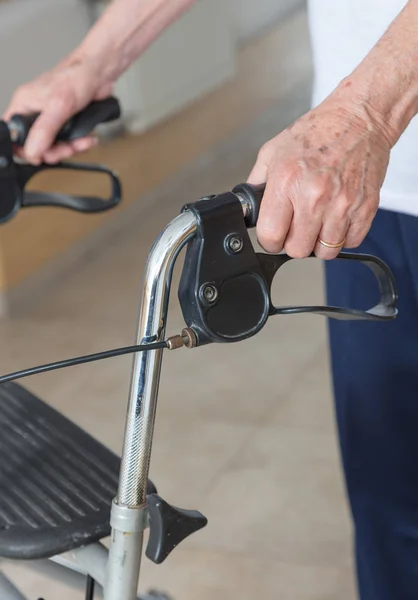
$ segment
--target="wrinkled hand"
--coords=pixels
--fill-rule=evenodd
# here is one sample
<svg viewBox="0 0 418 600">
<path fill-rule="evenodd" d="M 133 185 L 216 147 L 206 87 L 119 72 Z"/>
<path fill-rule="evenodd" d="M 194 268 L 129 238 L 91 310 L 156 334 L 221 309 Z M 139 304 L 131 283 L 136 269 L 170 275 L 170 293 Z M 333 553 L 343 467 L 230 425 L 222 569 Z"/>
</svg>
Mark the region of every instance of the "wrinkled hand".
<svg viewBox="0 0 418 600">
<path fill-rule="evenodd" d="M 22 114 L 41 113 L 33 126 L 23 149 L 16 151 L 20 156 L 32 164 L 38 164 L 42 161 L 52 163 L 69 158 L 76 153 L 86 151 L 96 143 L 95 137 L 86 137 L 66 143 L 54 144 L 55 137 L 65 122 L 75 114 L 87 106 L 91 101 L 103 99 L 111 94 L 112 86 L 102 81 L 100 69 L 87 60 L 80 57 L 69 57 L 54 69 L 45 73 L 33 81 L 24 85 L 17 89 L 3 117 L 6 121 L 14 114 Z"/>
<path fill-rule="evenodd" d="M 261 207 L 256 231 L 260 243 L 267 252 L 279 252 L 283 250 L 293 258 L 305 258 L 313 252 L 319 257 L 325 259 L 335 258 L 343 247 L 352 248 L 359 246 L 367 234 L 378 208 L 380 190 L 386 174 L 390 152 L 390 144 L 382 126 L 377 123 L 368 108 L 360 103 L 348 102 L 330 96 L 325 102 L 305 115 L 261 148 L 257 161 L 247 181 L 252 184 L 267 183 Z M 320 243 L 319 238 L 333 246 L 346 241 L 338 248 L 329 248 Z"/>
</svg>

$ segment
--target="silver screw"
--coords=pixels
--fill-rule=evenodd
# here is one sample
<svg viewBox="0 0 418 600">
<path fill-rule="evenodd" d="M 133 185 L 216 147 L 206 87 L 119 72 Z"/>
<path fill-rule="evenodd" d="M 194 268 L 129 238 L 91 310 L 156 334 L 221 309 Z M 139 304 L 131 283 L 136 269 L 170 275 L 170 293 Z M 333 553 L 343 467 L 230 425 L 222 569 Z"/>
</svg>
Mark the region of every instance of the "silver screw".
<svg viewBox="0 0 418 600">
<path fill-rule="evenodd" d="M 211 303 L 215 302 L 218 296 L 218 292 L 215 286 L 211 284 L 204 284 L 201 288 L 201 293 L 200 291 L 201 296 L 207 303 Z"/>
<path fill-rule="evenodd" d="M 6 157 L 2 156 L 0 156 L 0 168 L 6 168 L 8 165 L 8 159 Z"/>
<path fill-rule="evenodd" d="M 239 253 L 243 248 L 244 243 L 242 238 L 240 236 L 236 235 L 231 235 L 227 240 L 227 246 L 230 252 L 234 253 L 235 254 Z"/>
</svg>

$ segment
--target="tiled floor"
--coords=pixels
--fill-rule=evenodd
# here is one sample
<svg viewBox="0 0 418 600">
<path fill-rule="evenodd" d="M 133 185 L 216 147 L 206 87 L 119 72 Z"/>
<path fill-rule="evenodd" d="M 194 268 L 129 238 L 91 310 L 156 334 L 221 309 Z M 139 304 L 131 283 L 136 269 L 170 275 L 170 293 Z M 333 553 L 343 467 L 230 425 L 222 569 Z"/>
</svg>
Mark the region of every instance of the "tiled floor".
<svg viewBox="0 0 418 600">
<path fill-rule="evenodd" d="M 337 450 L 328 368 L 325 323 L 320 317 L 295 316 L 272 319 L 257 337 L 244 343 L 168 353 L 164 360 L 151 474 L 163 496 L 172 503 L 202 510 L 209 519 L 208 527 L 185 542 L 161 567 L 144 562 L 140 590 L 153 586 L 171 591 L 177 600 L 212 600 L 219 597 L 234 600 L 353 600 L 355 596 L 351 560 L 351 534 Z M 0 325 L 1 372 L 129 343 L 133 340 L 141 278 L 148 249 L 161 228 L 178 212 L 183 203 L 210 192 L 226 189 L 245 179 L 258 146 L 275 130 L 279 130 L 307 107 L 310 82 L 299 84 L 262 118 L 159 190 L 131 215 L 119 232 L 62 276 L 53 289 L 39 290 L 7 321 Z M 131 359 L 125 357 L 26 379 L 25 384 L 116 451 L 120 451 L 129 381 Z M 275 284 L 275 300 L 281 304 L 322 299 L 322 266 L 314 261 L 304 261 L 285 268 Z M 49 582 L 34 570 L 17 564 L 4 567 L 29 598 L 82 600 L 82 590 L 73 591 L 66 583 Z M 183 325 L 174 292 L 167 333 L 176 333 Z"/>
</svg>

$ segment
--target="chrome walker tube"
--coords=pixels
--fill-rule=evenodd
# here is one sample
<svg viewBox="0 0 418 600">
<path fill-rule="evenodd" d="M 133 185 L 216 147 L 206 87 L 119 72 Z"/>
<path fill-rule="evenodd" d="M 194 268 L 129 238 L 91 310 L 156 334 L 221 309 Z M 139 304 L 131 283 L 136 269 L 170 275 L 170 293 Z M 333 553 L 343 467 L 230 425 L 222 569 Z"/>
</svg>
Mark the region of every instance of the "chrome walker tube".
<svg viewBox="0 0 418 600">
<path fill-rule="evenodd" d="M 134 358 L 127 418 L 117 501 L 121 505 L 131 507 L 142 506 L 145 502 L 155 414 L 163 350 L 138 353 Z M 186 212 L 177 217 L 169 224 L 156 241 L 150 253 L 145 273 L 140 310 L 137 343 L 141 344 L 164 340 L 167 309 L 168 305 L 172 272 L 177 255 L 196 231 L 196 219 L 192 213 Z"/>
<path fill-rule="evenodd" d="M 136 354 L 134 358 L 129 401 L 122 456 L 118 493 L 112 507 L 111 524 L 112 528 L 105 588 L 105 600 L 136 600 L 144 531 L 147 522 L 146 509 L 146 497 L 156 406 L 163 350 L 153 350 Z M 163 340 L 165 335 L 167 311 L 173 267 L 178 254 L 195 233 L 197 225 L 195 216 L 189 212 L 184 212 L 172 221 L 156 240 L 150 253 L 146 267 L 139 316 L 137 343 L 140 344 Z"/>
<path fill-rule="evenodd" d="M 105 600 L 136 600 L 144 533 L 148 522 L 146 506 L 146 496 L 157 400 L 163 350 L 153 350 L 136 354 L 134 358 L 122 456 L 118 493 L 112 505 L 111 522 L 111 536 L 104 594 Z M 150 252 L 145 272 L 139 316 L 137 343 L 141 344 L 162 341 L 165 335 L 167 313 L 173 267 L 176 259 L 181 250 L 195 234 L 197 229 L 197 220 L 192 212 L 185 211 L 173 220 L 163 231 L 155 242 Z M 242 206 L 244 216 L 249 215 L 252 209 L 248 202 L 237 194 Z"/>
</svg>

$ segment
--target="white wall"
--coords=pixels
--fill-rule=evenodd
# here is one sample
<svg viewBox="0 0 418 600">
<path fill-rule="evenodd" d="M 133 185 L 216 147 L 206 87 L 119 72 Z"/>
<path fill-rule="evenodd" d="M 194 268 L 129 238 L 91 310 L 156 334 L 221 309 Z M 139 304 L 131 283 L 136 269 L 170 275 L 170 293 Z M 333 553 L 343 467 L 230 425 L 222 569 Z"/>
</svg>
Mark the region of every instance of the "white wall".
<svg viewBox="0 0 418 600">
<path fill-rule="evenodd" d="M 270 24 L 279 19 L 291 9 L 303 4 L 301 0 L 229 0 L 230 4 L 233 21 L 236 28 L 236 33 L 240 41 L 247 39 L 256 34 Z"/>
<path fill-rule="evenodd" d="M 235 72 L 235 45 L 234 29 L 231 23 L 228 4 L 223 0 L 199 0 L 196 4 L 158 38 L 118 82 L 115 91 L 121 101 L 125 118 L 128 117 L 128 125 L 131 131 L 138 132 L 148 128 L 171 115 L 228 80 Z M 109 0 L 101 0 L 98 6 L 98 15 L 105 8 Z"/>
<path fill-rule="evenodd" d="M 236 35 L 242 40 L 256 33 L 273 21 L 278 19 L 291 8 L 300 4 L 300 0 L 198 0 L 195 6 L 157 40 L 144 56 L 121 80 L 116 91 L 120 95 L 125 113 L 133 116 L 135 129 L 144 129 L 166 117 L 220 84 L 234 74 L 235 65 Z M 90 14 L 83 0 L 14 0 L 0 3 L 0 113 L 6 107 L 15 88 L 53 65 L 80 42 L 91 24 Z"/>
<path fill-rule="evenodd" d="M 29 80 L 46 69 L 51 67 L 78 44 L 87 31 L 89 24 L 89 18 L 85 4 L 80 0 L 15 0 L 11 2 L 0 2 L 0 71 L 1 75 L 0 96 L 0 113 L 6 108 L 12 93 L 18 85 Z"/>
<path fill-rule="evenodd" d="M 234 74 L 235 64 L 235 42 L 227 12 L 228 8 L 224 0 L 198 0 L 195 6 L 157 40 L 145 54 L 118 83 L 115 93 L 120 97 L 124 116 L 132 117 L 132 129 L 136 131 L 146 129 L 216 87 Z M 85 35 L 92 23 L 92 11 L 84 0 L 14 0 L 10 2 L 0 2 L 0 69 L 1 75 L 0 98 L 0 114 L 5 110 L 16 87 L 55 65 L 62 57 L 75 48 Z M 102 8 L 110 0 L 101 0 Z"/>
</svg>

